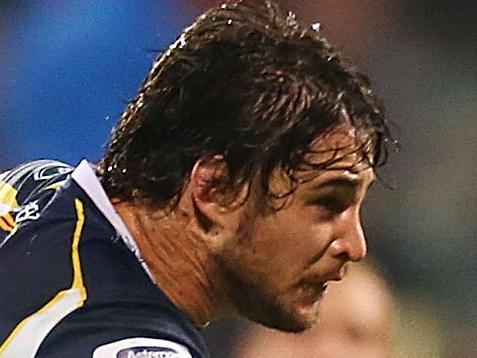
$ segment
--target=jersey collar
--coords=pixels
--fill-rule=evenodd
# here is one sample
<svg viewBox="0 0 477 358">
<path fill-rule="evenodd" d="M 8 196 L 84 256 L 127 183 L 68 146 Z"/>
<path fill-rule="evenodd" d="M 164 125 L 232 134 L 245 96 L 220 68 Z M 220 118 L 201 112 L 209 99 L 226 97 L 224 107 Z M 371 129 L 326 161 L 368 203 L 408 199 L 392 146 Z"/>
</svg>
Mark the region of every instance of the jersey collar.
<svg viewBox="0 0 477 358">
<path fill-rule="evenodd" d="M 72 173 L 72 178 L 82 189 L 115 229 L 128 248 L 132 251 L 146 272 L 153 282 L 155 281 L 147 265 L 142 256 L 138 246 L 121 217 L 117 213 L 103 188 L 92 167 L 92 164 L 86 160 L 82 160 Z"/>
</svg>

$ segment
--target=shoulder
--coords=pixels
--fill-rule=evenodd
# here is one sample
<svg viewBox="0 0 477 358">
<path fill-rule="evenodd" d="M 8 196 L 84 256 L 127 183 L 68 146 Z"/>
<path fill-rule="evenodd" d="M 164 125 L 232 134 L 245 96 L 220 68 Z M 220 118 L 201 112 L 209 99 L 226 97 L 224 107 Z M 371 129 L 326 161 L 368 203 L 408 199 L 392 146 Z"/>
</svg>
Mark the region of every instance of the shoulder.
<svg viewBox="0 0 477 358">
<path fill-rule="evenodd" d="M 116 250 L 122 248 L 111 242 L 97 241 L 93 246 L 86 245 L 82 250 L 82 273 L 87 294 L 87 298 L 82 307 L 71 313 L 59 322 L 44 340 L 38 358 L 46 357 L 50 358 L 71 356 L 86 357 L 152 358 L 159 357 L 180 358 L 184 357 L 203 358 L 207 357 L 205 346 L 197 329 L 192 325 L 183 312 L 173 305 L 157 287 L 152 284 L 132 254 L 126 249 Z"/>
<path fill-rule="evenodd" d="M 101 305 L 86 305 L 80 310 L 76 311 L 59 324 L 50 334 L 42 344 L 36 358 L 82 357 L 106 358 L 204 358 L 208 357 L 206 350 L 197 332 L 191 332 L 181 324 L 179 316 L 171 313 L 151 300 L 143 299 L 136 299 L 124 302 L 121 298 L 117 298 L 115 302 L 111 301 L 108 305 L 104 300 Z"/>
<path fill-rule="evenodd" d="M 0 319 L 0 357 L 5 352 L 13 353 L 12 357 L 29 356 L 22 352 L 34 352 L 36 358 L 85 357 L 154 358 L 158 357 L 179 358 L 207 358 L 205 346 L 199 333 L 183 313 L 168 300 L 160 290 L 152 283 L 134 254 L 120 238 L 119 234 L 88 194 L 70 178 L 70 168 L 54 169 L 56 164 L 49 162 L 15 169 L 2 175 L 0 181 L 16 192 L 13 198 L 19 206 L 6 214 L 13 213 L 19 222 L 15 230 L 11 230 L 9 239 L 3 241 L 0 230 L 1 280 L 0 301 L 7 303 L 0 311 L 8 313 L 8 319 Z M 27 216 L 19 213 L 38 200 L 40 209 Z M 26 200 L 23 196 L 28 180 L 36 184 Z M 0 195 L 0 200 L 9 197 Z M 46 194 L 51 200 L 43 199 Z M 8 335 L 7 341 L 1 342 Z"/>
<path fill-rule="evenodd" d="M 10 210 L 22 205 L 31 195 L 65 178 L 67 174 L 74 169 L 70 166 L 59 161 L 49 160 L 41 160 L 22 164 L 6 172 L 0 174 L 0 205 L 6 209 Z"/>
</svg>

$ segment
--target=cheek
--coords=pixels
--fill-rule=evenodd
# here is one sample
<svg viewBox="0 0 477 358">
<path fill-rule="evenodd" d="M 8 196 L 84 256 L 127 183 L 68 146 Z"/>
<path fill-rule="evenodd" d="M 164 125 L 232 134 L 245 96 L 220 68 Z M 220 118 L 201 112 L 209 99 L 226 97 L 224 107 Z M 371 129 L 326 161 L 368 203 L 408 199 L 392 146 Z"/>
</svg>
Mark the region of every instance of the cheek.
<svg viewBox="0 0 477 358">
<path fill-rule="evenodd" d="M 261 251 L 264 250 L 270 253 L 270 255 L 273 259 L 278 261 L 282 259 L 292 258 L 296 259 L 304 255 L 305 251 L 307 230 L 300 224 L 291 220 L 277 216 L 264 221 L 257 226 L 253 233 L 252 241 Z"/>
<path fill-rule="evenodd" d="M 254 252 L 264 260 L 267 259 L 267 265 L 271 271 L 275 272 L 283 277 L 291 275 L 295 276 L 300 275 L 303 270 L 315 259 L 320 257 L 328 245 L 332 236 L 332 229 L 331 225 L 313 222 L 307 215 L 283 215 L 278 214 L 264 219 L 256 224 L 251 233 L 249 244 Z"/>
<path fill-rule="evenodd" d="M 333 226 L 331 222 L 319 221 L 316 220 L 314 210 L 304 210 L 294 215 L 287 215 L 282 217 L 278 216 L 268 226 L 269 229 L 275 231 L 275 237 L 280 239 L 278 244 L 290 254 L 294 254 L 301 256 L 314 256 L 325 248 L 332 237 L 333 230 Z"/>
<path fill-rule="evenodd" d="M 252 222 L 248 221 L 241 224 L 241 231 L 240 236 L 236 242 L 228 248 L 226 253 L 223 255 L 223 259 L 229 261 L 229 266 L 234 266 L 230 268 L 236 271 L 247 281 L 254 282 L 264 288 L 273 290 L 272 286 L 276 287 L 290 284 L 290 281 L 302 271 L 306 250 L 300 246 L 300 232 L 295 225 L 286 225 L 280 220 L 268 217 L 266 218 L 259 218 Z"/>
</svg>

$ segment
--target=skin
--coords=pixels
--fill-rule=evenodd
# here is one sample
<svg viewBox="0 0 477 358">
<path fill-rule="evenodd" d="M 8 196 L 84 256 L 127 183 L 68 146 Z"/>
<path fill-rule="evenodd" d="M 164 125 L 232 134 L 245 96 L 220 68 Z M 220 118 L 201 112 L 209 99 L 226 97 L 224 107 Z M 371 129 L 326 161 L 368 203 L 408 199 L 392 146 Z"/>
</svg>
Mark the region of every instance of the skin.
<svg viewBox="0 0 477 358">
<path fill-rule="evenodd" d="M 318 153 L 308 155 L 307 160 L 313 162 L 327 161 L 335 154 L 340 159 L 328 169 L 314 172 L 312 178 L 300 184 L 294 193 L 287 198 L 283 208 L 275 210 L 268 207 L 257 178 L 239 188 L 231 188 L 213 184 L 227 177 L 227 166 L 220 155 L 198 161 L 192 172 L 176 209 L 169 213 L 137 203 L 113 202 L 118 212 L 130 230 L 158 285 L 177 306 L 187 313 L 193 322 L 200 326 L 221 316 L 239 315 L 281 330 L 297 332 L 310 328 L 317 320 L 319 303 L 328 281 L 342 280 L 347 262 L 361 260 L 366 254 L 366 243 L 361 224 L 359 212 L 367 190 L 374 178 L 372 169 L 360 167 L 358 155 L 348 151 L 356 143 L 356 134 L 351 125 L 346 124 L 314 140 L 310 147 Z M 278 169 L 272 174 L 271 187 L 277 191 L 287 186 L 282 173 Z M 310 177 L 310 172 L 296 172 L 297 177 Z"/>
<path fill-rule="evenodd" d="M 304 333 L 297 335 L 287 334 L 257 326 L 251 327 L 241 342 L 234 358 L 257 357 L 291 358 L 296 357 L 323 358 L 384 358 L 392 356 L 393 344 L 392 336 L 393 306 L 391 294 L 384 280 L 366 264 L 359 264 L 351 267 L 347 276 L 341 283 L 331 283 L 329 289 L 320 305 L 320 320 L 318 324 Z"/>
</svg>

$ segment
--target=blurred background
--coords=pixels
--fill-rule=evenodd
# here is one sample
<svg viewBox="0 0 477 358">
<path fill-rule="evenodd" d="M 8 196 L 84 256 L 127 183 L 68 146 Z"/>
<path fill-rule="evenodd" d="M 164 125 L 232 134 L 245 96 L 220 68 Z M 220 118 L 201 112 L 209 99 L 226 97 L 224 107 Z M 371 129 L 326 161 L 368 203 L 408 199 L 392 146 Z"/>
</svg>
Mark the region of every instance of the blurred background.
<svg viewBox="0 0 477 358">
<path fill-rule="evenodd" d="M 373 187 L 364 215 L 370 251 L 393 290 L 397 304 L 397 340 L 396 357 L 477 357 L 477 287 L 475 283 L 477 267 L 477 187 L 474 181 L 477 176 L 477 69 L 477 2 L 462 0 L 283 0 L 278 2 L 310 23 L 319 22 L 324 35 L 354 61 L 357 66 L 369 75 L 378 93 L 383 98 L 401 143 L 401 152 L 391 156 L 390 163 L 380 174 L 387 185 L 378 184 Z M 1 0 L 0 6 L 0 171 L 29 159 L 54 158 L 74 165 L 84 157 L 94 162 L 101 156 L 110 131 L 116 122 L 127 101 L 133 97 L 156 55 L 173 41 L 183 27 L 191 22 L 199 13 L 218 2 L 209 0 L 112 0 L 106 1 L 34 0 Z M 214 357 L 231 357 L 230 347 L 239 345 L 243 326 L 233 321 L 225 321 L 211 325 L 205 332 Z"/>
</svg>

